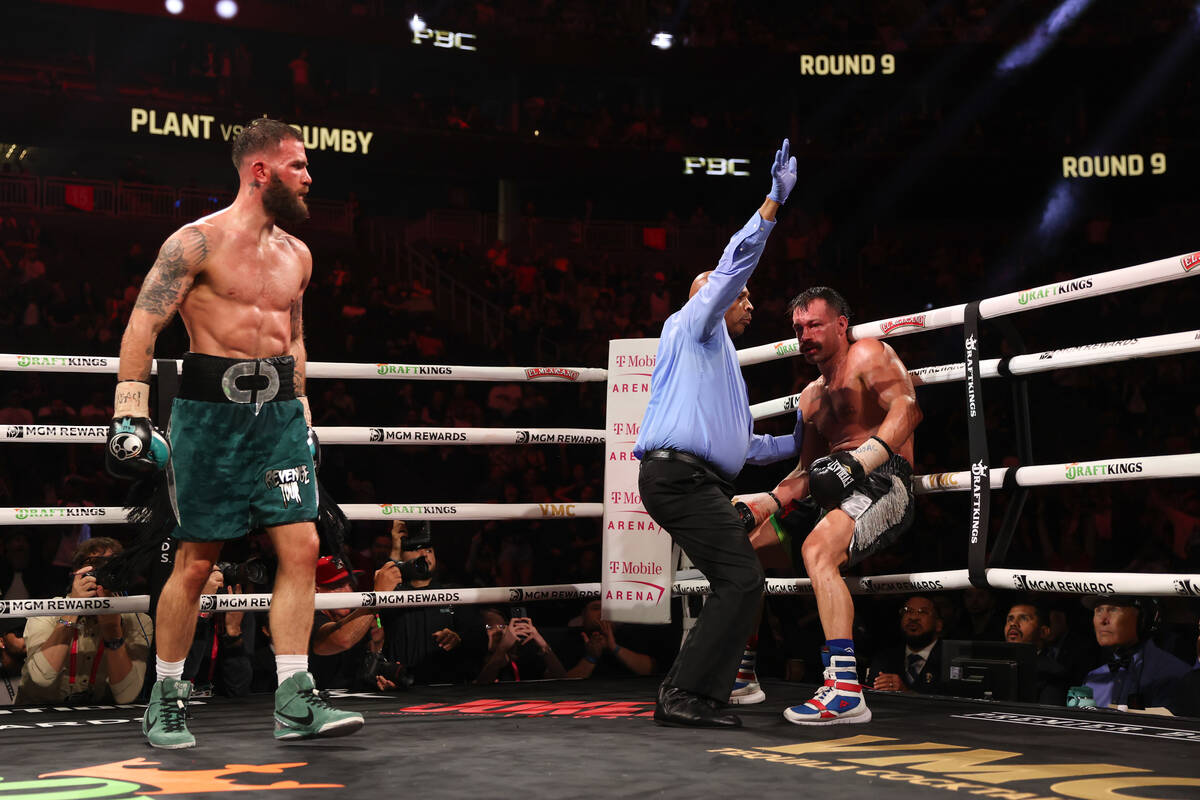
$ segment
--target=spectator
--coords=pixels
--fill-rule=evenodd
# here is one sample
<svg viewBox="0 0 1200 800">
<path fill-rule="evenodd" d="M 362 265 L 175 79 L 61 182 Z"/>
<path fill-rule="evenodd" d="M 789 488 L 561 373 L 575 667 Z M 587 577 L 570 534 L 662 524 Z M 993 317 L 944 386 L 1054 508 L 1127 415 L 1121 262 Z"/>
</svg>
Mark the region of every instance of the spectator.
<svg viewBox="0 0 1200 800">
<path fill-rule="evenodd" d="M 576 664 L 567 673 L 567 677 L 578 678 L 619 675 L 649 675 L 658 671 L 658 664 L 652 656 L 618 644 L 613 622 L 601 618 L 601 600 L 595 598 L 585 606 L 579 620 L 579 626 L 568 625 L 568 630 L 579 627 L 583 650 Z"/>
<path fill-rule="evenodd" d="M 959 620 L 958 624 L 947 632 L 946 638 L 982 641 L 997 641 L 1001 639 L 1004 628 L 1004 620 L 996 606 L 996 596 L 990 589 L 972 586 L 962 592 L 962 605 L 966 613 Z"/>
<path fill-rule="evenodd" d="M 18 695 L 20 703 L 132 702 L 140 692 L 144 678 L 153 624 L 147 615 L 139 613 L 113 614 L 88 616 L 32 617 L 27 621 L 24 632 L 27 654 Z M 77 550 L 72 563 L 72 577 L 68 598 L 113 597 L 92 575 L 93 571 L 121 549 L 120 543 L 106 536 L 86 540 Z"/>
<path fill-rule="evenodd" d="M 456 618 L 455 606 L 420 606 L 385 610 L 381 616 L 385 634 L 385 651 L 393 662 L 404 667 L 413 682 L 424 684 L 436 682 L 465 682 L 471 677 L 463 659 L 462 638 Z M 410 530 L 402 521 L 395 521 L 392 531 L 398 562 L 397 576 L 403 579 L 382 590 L 387 591 L 395 589 L 432 591 L 449 587 L 441 579 L 429 523 L 419 523 Z"/>
<path fill-rule="evenodd" d="M 1006 642 L 1029 644 L 1036 649 L 1036 676 L 1037 702 L 1046 705 L 1065 705 L 1068 682 L 1066 667 L 1055 660 L 1048 651 L 1047 642 L 1050 632 L 1049 614 L 1045 607 L 1035 602 L 1017 602 L 1010 607 L 1005 622 L 1005 638 Z"/>
<path fill-rule="evenodd" d="M 900 623 L 905 645 L 883 650 L 873 658 L 868 674 L 868 685 L 877 690 L 937 694 L 945 694 L 941 679 L 941 633 L 943 625 L 937 606 L 931 597 L 920 595 L 908 596 L 905 604 L 900 610 Z"/>
<path fill-rule="evenodd" d="M 1098 708 L 1114 707 L 1120 710 L 1171 707 L 1175 701 L 1180 680 L 1189 672 L 1188 664 L 1158 647 L 1151 638 L 1158 621 L 1158 603 L 1153 598 L 1117 595 L 1089 598 L 1087 602 L 1093 608 L 1093 628 L 1105 662 L 1088 673 L 1085 684 L 1091 688 Z"/>
<path fill-rule="evenodd" d="M 1175 702 L 1171 709 L 1174 714 L 1195 717 L 1200 717 L 1200 635 L 1196 640 L 1196 660 L 1191 671 L 1184 676 L 1180 683 Z"/>
<path fill-rule="evenodd" d="M 0 707 L 12 705 L 15 701 L 20 681 L 21 670 L 26 658 L 26 648 L 23 635 L 25 620 L 20 618 L 0 619 Z"/>
<path fill-rule="evenodd" d="M 488 608 L 483 611 L 481 616 L 488 643 L 488 651 L 481 670 L 473 682 L 477 684 L 566 677 L 566 672 L 561 663 L 532 622 L 531 618 L 523 615 L 509 619 L 504 612 L 497 608 Z"/>
<path fill-rule="evenodd" d="M 310 643 L 309 671 L 313 674 L 315 683 L 328 688 L 385 688 L 374 683 L 374 676 L 368 684 L 361 670 L 371 652 L 377 652 L 380 634 L 375 615 L 363 608 L 342 608 L 315 611 Z M 325 555 L 318 560 L 316 570 L 316 591 L 318 595 L 333 593 L 351 593 L 355 587 L 351 574 L 340 561 Z M 401 576 L 395 564 L 389 563 L 375 572 L 374 583 L 376 591 L 390 591 L 398 582 Z"/>
<path fill-rule="evenodd" d="M 185 661 L 183 679 L 194 683 L 193 697 L 203 697 L 218 694 L 233 697 L 249 695 L 252 684 L 252 663 L 243 633 L 243 621 L 246 615 L 242 610 L 221 612 L 200 612 L 192 645 Z M 222 562 L 213 564 L 208 581 L 202 590 L 203 595 L 223 593 L 226 589 Z M 240 594 L 242 590 L 239 584 L 228 587 L 229 594 Z"/>
</svg>

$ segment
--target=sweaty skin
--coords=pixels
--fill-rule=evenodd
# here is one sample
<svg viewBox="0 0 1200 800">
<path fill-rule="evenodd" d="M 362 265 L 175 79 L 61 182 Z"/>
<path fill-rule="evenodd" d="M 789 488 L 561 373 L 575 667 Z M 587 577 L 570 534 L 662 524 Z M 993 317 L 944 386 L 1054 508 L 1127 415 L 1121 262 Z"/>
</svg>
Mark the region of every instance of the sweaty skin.
<svg viewBox="0 0 1200 800">
<path fill-rule="evenodd" d="M 115 405 L 117 417 L 127 408 L 137 408 L 147 417 L 148 386 L 143 383 L 149 379 L 156 338 L 177 312 L 184 318 L 192 352 L 235 358 L 264 358 L 289 354 L 295 357 L 294 389 L 311 425 L 305 390 L 306 353 L 303 341 L 302 298 L 312 273 L 312 258 L 307 246 L 278 227 L 271 203 L 301 220 L 306 213 L 303 198 L 312 182 L 302 141 L 287 138 L 274 147 L 246 155 L 239 167 L 240 191 L 231 206 L 181 228 L 166 240 L 140 291 L 121 343 L 119 382 Z M 307 654 L 314 602 L 314 574 L 318 545 L 314 522 L 299 522 L 267 528 L 280 560 L 269 615 L 274 648 L 277 655 Z M 157 608 L 157 652 L 164 661 L 183 661 L 192 642 L 200 593 L 221 549 L 221 542 L 179 541 L 171 576 L 163 589 Z"/>
<path fill-rule="evenodd" d="M 259 204 L 241 208 L 236 204 L 181 228 L 167 239 L 143 284 L 124 335 L 120 353 L 120 380 L 148 380 L 155 340 L 178 310 L 187 328 L 191 351 L 215 356 L 261 358 L 290 354 L 296 358 L 295 387 L 297 394 L 304 394 L 306 356 L 303 343 L 301 299 L 311 277 L 312 258 L 307 245 L 272 224 Z M 301 196 L 310 182 L 302 143 L 291 139 L 280 144 L 274 156 L 282 182 Z"/>
<path fill-rule="evenodd" d="M 804 419 L 804 436 L 799 465 L 773 490 L 784 506 L 809 494 L 808 468 L 814 460 L 835 451 L 852 450 L 864 445 L 882 448 L 867 441 L 874 435 L 884 440 L 895 453 L 913 463 L 913 433 L 922 417 L 907 370 L 890 346 L 873 338 L 849 342 L 847 336 L 848 321 L 819 297 L 805 307 L 793 310 L 793 325 L 803 358 L 820 369 L 821 375 L 803 390 L 798 403 Z M 802 555 L 806 571 L 812 582 L 826 639 L 852 639 L 853 600 L 840 576 L 840 569 L 848 560 L 848 551 L 854 530 L 854 520 L 838 507 L 826 514 L 803 541 Z M 781 560 L 778 541 L 768 517 L 773 507 L 754 496 L 748 499 L 760 522 L 750 538 L 766 563 Z"/>
</svg>

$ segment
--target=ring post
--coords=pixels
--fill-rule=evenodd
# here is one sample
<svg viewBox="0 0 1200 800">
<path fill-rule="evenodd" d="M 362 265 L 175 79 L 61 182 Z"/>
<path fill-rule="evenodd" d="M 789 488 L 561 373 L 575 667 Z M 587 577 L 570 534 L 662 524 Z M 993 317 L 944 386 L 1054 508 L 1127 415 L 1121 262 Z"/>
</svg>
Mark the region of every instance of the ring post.
<svg viewBox="0 0 1200 800">
<path fill-rule="evenodd" d="M 986 569 L 990 490 L 990 471 L 980 369 L 979 326 L 980 318 L 978 302 L 972 302 L 965 307 L 963 326 L 966 375 L 965 385 L 966 389 L 968 438 L 972 498 L 970 536 L 968 555 L 968 571 L 972 586 L 988 587 Z"/>
</svg>

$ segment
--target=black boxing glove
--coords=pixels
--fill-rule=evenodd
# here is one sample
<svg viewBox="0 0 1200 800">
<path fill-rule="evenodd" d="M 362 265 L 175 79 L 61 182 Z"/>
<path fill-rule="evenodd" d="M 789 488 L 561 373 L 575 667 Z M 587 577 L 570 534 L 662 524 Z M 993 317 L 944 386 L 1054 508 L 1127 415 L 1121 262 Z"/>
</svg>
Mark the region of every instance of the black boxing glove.
<svg viewBox="0 0 1200 800">
<path fill-rule="evenodd" d="M 307 429 L 307 442 L 310 454 L 312 458 L 314 469 L 319 469 L 321 461 L 321 448 L 319 439 L 314 428 L 310 426 Z"/>
<path fill-rule="evenodd" d="M 111 420 L 106 442 L 105 466 L 109 474 L 120 479 L 138 479 L 165 468 L 170 458 L 170 448 L 168 440 L 146 417 L 123 417 Z"/>
<path fill-rule="evenodd" d="M 813 461 L 808 470 L 810 495 L 825 510 L 837 508 L 854 490 L 857 483 L 865 479 L 866 472 L 863 467 L 849 452 L 840 451 Z"/>
</svg>

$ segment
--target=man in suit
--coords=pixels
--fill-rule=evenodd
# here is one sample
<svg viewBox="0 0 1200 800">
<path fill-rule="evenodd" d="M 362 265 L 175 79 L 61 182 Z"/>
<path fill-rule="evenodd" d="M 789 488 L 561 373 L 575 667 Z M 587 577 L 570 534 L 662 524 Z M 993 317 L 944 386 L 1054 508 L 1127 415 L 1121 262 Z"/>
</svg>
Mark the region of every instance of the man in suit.
<svg viewBox="0 0 1200 800">
<path fill-rule="evenodd" d="M 905 644 L 880 651 L 873 659 L 868 673 L 870 686 L 876 690 L 940 694 L 944 692 L 941 683 L 941 635 L 943 623 L 936 605 L 931 597 L 924 595 L 912 595 L 907 598 L 905 604 L 900 610 L 900 623 Z"/>
</svg>

